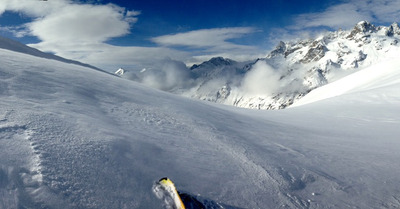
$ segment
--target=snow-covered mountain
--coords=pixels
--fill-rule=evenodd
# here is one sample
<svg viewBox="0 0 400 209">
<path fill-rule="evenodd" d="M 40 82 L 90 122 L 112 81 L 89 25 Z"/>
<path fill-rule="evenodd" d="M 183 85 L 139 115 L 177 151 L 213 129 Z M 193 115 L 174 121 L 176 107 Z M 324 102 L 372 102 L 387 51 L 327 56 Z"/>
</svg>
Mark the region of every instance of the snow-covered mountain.
<svg viewBox="0 0 400 209">
<path fill-rule="evenodd" d="M 279 111 L 258 111 L 199 101 L 152 89 L 125 79 L 85 67 L 8 50 L 0 49 L 0 209 L 34 208 L 162 208 L 162 204 L 151 191 L 153 183 L 165 175 L 175 182 L 177 189 L 191 195 L 204 203 L 212 203 L 214 208 L 400 208 L 400 179 L 399 172 L 400 144 L 399 137 L 400 113 L 400 61 L 396 59 L 383 60 L 380 64 L 371 66 L 317 89 L 299 100 L 304 105 Z M 200 74 L 204 73 L 199 66 L 196 71 Z M 226 64 L 240 65 L 228 60 Z M 352 82 L 355 76 L 358 82 Z"/>
<path fill-rule="evenodd" d="M 309 92 L 313 90 L 359 70 L 373 65 L 389 59 L 397 58 L 400 53 L 400 46 L 397 44 L 400 39 L 400 31 L 399 26 L 395 23 L 388 27 L 377 27 L 365 21 L 361 21 L 351 31 L 337 31 L 328 33 L 313 40 L 310 40 L 286 43 L 282 42 L 266 57 L 264 61 L 278 71 L 283 86 L 271 95 L 244 99 L 241 106 L 253 108 L 255 106 L 271 109 L 283 108 L 288 106 Z"/>
<path fill-rule="evenodd" d="M 249 62 L 239 63 L 232 60 L 221 58 L 214 58 L 199 65 L 195 65 L 188 69 L 190 76 L 184 79 L 192 81 L 183 85 L 178 85 L 164 90 L 193 98 L 242 107 L 256 109 L 282 109 L 291 105 L 299 99 L 313 90 L 357 71 L 389 59 L 398 58 L 400 53 L 400 28 L 396 22 L 387 27 L 381 26 L 377 27 L 366 21 L 361 21 L 351 30 L 346 31 L 342 30 L 327 33 L 315 39 L 290 42 L 280 42 L 277 47 L 264 58 Z M 143 75 L 139 74 L 134 78 L 140 82 Z M 161 76 L 165 74 L 157 74 Z"/>
</svg>

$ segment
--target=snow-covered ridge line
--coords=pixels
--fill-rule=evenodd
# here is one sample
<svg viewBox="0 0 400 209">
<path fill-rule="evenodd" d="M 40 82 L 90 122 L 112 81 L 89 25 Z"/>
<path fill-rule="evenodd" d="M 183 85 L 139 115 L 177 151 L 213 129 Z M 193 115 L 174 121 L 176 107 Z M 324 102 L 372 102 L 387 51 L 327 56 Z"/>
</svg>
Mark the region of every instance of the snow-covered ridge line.
<svg viewBox="0 0 400 209">
<path fill-rule="evenodd" d="M 57 60 L 62 62 L 79 65 L 85 67 L 105 72 L 104 70 L 98 68 L 88 64 L 82 63 L 78 61 L 67 59 L 64 58 L 53 54 L 43 52 L 37 49 L 28 46 L 8 38 L 2 37 L 0 35 L 0 48 L 31 55 L 38 57 L 49 59 Z"/>
</svg>

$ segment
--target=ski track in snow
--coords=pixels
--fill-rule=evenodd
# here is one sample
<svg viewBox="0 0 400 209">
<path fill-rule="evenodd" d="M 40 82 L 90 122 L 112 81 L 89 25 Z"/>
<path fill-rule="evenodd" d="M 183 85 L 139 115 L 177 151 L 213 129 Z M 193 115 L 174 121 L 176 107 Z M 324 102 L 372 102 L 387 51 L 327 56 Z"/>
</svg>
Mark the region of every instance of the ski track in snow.
<svg viewBox="0 0 400 209">
<path fill-rule="evenodd" d="M 24 202 L 34 202 L 34 200 L 29 200 L 31 195 L 33 195 L 38 190 L 42 184 L 41 161 L 41 155 L 36 148 L 36 144 L 30 140 L 33 133 L 25 124 L 20 125 L 10 121 L 10 116 L 14 115 L 14 111 L 6 111 L 0 121 L 0 141 L 1 147 L 7 151 L 0 154 L 0 159 L 11 159 L 11 164 L 0 161 L 2 165 L 0 168 L 0 182 L 3 182 L 0 186 L 0 199 L 2 199 L 1 208 L 16 208 L 20 206 L 18 199 L 25 199 Z M 29 203 L 32 207 L 37 207 L 37 205 Z"/>
<path fill-rule="evenodd" d="M 203 151 L 200 147 L 196 151 L 201 155 L 206 155 L 210 153 L 216 153 L 214 161 L 220 159 L 225 159 L 226 163 L 232 164 L 240 170 L 240 174 L 228 177 L 221 187 L 221 191 L 216 191 L 212 192 L 213 196 L 218 201 L 230 196 L 233 190 L 248 201 L 244 204 L 243 200 L 231 201 L 232 204 L 247 208 L 265 208 L 265 205 L 259 204 L 257 200 L 263 199 L 267 202 L 274 202 L 274 205 L 282 204 L 282 207 L 301 208 L 307 208 L 310 204 L 307 199 L 303 199 L 294 193 L 285 191 L 288 189 L 291 191 L 302 190 L 306 185 L 315 181 L 316 176 L 323 176 L 324 181 L 331 182 L 335 185 L 339 185 L 338 180 L 333 178 L 326 174 L 322 175 L 316 171 L 308 172 L 299 168 L 296 164 L 285 165 L 275 156 L 280 156 L 284 153 L 292 158 L 301 157 L 305 159 L 303 154 L 290 148 L 275 142 L 268 142 L 268 138 L 265 139 L 263 147 L 269 149 L 270 154 L 266 155 L 265 158 L 273 161 L 269 162 L 262 159 L 257 159 L 258 163 L 253 159 L 255 154 L 264 151 L 260 150 L 254 150 L 254 146 L 251 142 L 251 137 L 236 133 L 233 127 L 225 130 L 225 127 L 217 122 L 210 122 L 205 120 L 211 116 L 207 115 L 202 118 L 194 118 L 176 117 L 178 114 L 171 111 L 165 112 L 161 109 L 151 109 L 145 106 L 127 106 L 124 104 L 118 107 L 111 108 L 110 112 L 116 114 L 116 119 L 124 118 L 127 119 L 126 115 L 129 115 L 132 120 L 126 121 L 121 121 L 120 127 L 124 124 L 128 126 L 144 124 L 140 129 L 146 129 L 146 127 L 153 129 L 153 133 L 166 133 L 170 131 L 164 128 L 172 126 L 174 131 L 177 125 L 182 132 L 178 134 L 186 133 L 179 144 L 171 139 L 165 139 L 166 143 L 177 143 L 175 152 L 181 152 L 185 154 L 185 150 L 190 149 L 192 153 L 198 145 L 185 143 L 192 143 L 191 140 L 202 140 L 201 144 L 208 144 L 212 145 L 212 150 Z M 216 112 L 214 115 L 219 114 L 218 120 L 225 121 L 224 114 Z M 296 173 L 289 172 L 285 167 L 292 167 Z M 191 167 L 204 164 L 193 161 Z M 210 182 L 214 179 L 207 179 L 203 181 Z M 246 127 L 251 129 L 251 125 L 247 123 Z M 190 191 L 190 187 L 185 189 Z M 261 138 L 254 135 L 253 137 Z"/>
</svg>

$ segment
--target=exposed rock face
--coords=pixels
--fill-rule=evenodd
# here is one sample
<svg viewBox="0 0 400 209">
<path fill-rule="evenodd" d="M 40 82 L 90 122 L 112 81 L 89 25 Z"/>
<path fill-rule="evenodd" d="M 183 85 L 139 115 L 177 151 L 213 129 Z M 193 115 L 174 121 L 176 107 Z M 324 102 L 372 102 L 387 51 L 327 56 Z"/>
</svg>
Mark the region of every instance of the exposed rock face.
<svg viewBox="0 0 400 209">
<path fill-rule="evenodd" d="M 394 23 L 391 25 L 386 29 L 384 29 L 385 31 L 385 35 L 392 37 L 392 36 L 396 35 L 400 35 L 400 28 L 398 24 L 396 23 Z"/>
<path fill-rule="evenodd" d="M 326 51 L 328 51 L 327 47 L 325 45 L 322 41 L 313 41 L 305 56 L 299 61 L 302 63 L 308 63 L 320 60 L 323 56 L 324 57 Z"/>
</svg>

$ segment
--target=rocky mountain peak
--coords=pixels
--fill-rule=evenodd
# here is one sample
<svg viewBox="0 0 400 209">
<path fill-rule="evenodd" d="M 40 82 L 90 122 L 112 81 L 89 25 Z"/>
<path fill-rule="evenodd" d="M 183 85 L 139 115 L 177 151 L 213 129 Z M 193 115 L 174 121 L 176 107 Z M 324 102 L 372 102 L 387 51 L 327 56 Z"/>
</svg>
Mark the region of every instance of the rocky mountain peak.
<svg viewBox="0 0 400 209">
<path fill-rule="evenodd" d="M 367 21 L 362 21 L 358 23 L 357 23 L 350 33 L 347 37 L 349 39 L 359 39 L 366 36 L 368 34 L 366 33 L 371 33 L 376 31 L 377 30 L 376 27 Z"/>
<path fill-rule="evenodd" d="M 374 32 L 376 30 L 375 26 L 370 23 L 367 21 L 362 21 L 358 23 L 357 23 L 353 30 L 355 30 L 359 32 Z"/>
<path fill-rule="evenodd" d="M 325 54 L 326 51 L 329 51 L 322 40 L 317 40 L 313 42 L 312 42 L 309 49 L 304 57 L 299 61 L 302 63 L 308 63 L 313 61 L 317 61 L 321 59 Z"/>
<path fill-rule="evenodd" d="M 399 23 L 394 22 L 396 23 L 391 24 L 387 29 L 386 34 L 387 36 L 400 35 L 400 28 L 398 24 Z"/>
<path fill-rule="evenodd" d="M 198 65 L 196 65 L 196 64 L 191 67 L 192 70 L 200 67 L 213 66 L 222 66 L 231 65 L 236 63 L 235 61 L 227 58 L 219 57 L 213 57 L 213 58 Z"/>
<path fill-rule="evenodd" d="M 271 58 L 276 56 L 280 54 L 284 54 L 287 48 L 287 47 L 285 43 L 286 42 L 280 41 L 279 43 L 274 50 L 269 53 L 271 54 L 268 54 L 267 58 Z"/>
</svg>

